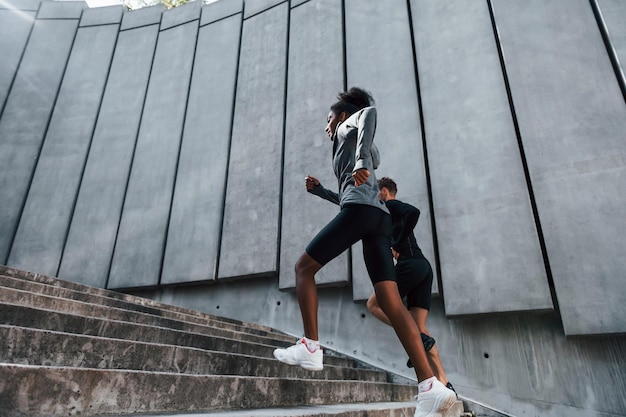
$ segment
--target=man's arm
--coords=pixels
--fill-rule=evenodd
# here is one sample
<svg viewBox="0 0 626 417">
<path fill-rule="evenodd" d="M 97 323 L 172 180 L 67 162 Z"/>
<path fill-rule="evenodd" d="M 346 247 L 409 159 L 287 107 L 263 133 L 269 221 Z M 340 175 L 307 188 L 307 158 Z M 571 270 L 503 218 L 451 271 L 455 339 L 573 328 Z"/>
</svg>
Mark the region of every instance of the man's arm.
<svg viewBox="0 0 626 417">
<path fill-rule="evenodd" d="M 406 240 L 413 231 L 418 221 L 420 214 L 420 210 L 409 204 L 397 200 L 393 200 L 393 204 L 387 204 L 388 207 L 392 216 L 399 216 L 402 220 L 402 228 L 400 233 L 397 238 L 392 240 L 392 248 L 396 248 L 399 243 Z"/>
</svg>

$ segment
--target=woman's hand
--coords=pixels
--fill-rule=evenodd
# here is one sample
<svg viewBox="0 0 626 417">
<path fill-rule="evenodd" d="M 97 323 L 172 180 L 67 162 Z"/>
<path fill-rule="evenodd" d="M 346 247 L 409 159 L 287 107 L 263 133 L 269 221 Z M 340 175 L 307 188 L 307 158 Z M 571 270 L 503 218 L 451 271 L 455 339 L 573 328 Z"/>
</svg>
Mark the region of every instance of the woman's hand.
<svg viewBox="0 0 626 417">
<path fill-rule="evenodd" d="M 352 176 L 357 187 L 365 183 L 369 177 L 370 173 L 367 169 L 363 168 L 356 171 L 352 173 Z"/>
<path fill-rule="evenodd" d="M 398 260 L 399 256 L 399 252 L 398 252 L 393 248 L 391 248 L 392 255 L 395 260 Z"/>
<path fill-rule="evenodd" d="M 316 178 L 309 175 L 308 174 L 305 178 L 305 184 L 307 191 L 309 191 L 316 187 L 320 185 L 320 181 Z"/>
</svg>

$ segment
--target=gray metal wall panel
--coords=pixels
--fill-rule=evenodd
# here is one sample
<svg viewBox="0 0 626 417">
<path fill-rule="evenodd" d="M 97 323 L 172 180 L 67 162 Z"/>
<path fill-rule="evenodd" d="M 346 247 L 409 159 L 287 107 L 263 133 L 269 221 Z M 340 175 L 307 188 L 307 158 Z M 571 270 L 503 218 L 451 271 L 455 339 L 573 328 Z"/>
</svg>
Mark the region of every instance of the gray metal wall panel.
<svg viewBox="0 0 626 417">
<path fill-rule="evenodd" d="M 158 24 L 120 32 L 95 131 L 60 267 L 59 276 L 77 282 L 102 288 L 106 285 L 135 145 L 159 29 Z"/>
<path fill-rule="evenodd" d="M 240 13 L 200 28 L 184 131 L 166 248 L 161 282 L 165 284 L 201 280 L 214 279 L 218 253 L 224 200 L 224 194 L 235 89 L 242 17 Z"/>
<path fill-rule="evenodd" d="M 75 201 L 92 135 L 118 32 L 118 25 L 79 28 L 44 142 L 8 261 L 12 266 L 54 276 L 58 273 L 58 269 Z"/>
<path fill-rule="evenodd" d="M 201 11 L 202 1 L 193 1 L 184 5 L 176 7 L 163 14 L 161 25 L 161 30 L 163 30 L 199 19 Z"/>
<path fill-rule="evenodd" d="M 132 167 L 109 278 L 109 288 L 136 286 L 157 285 L 159 281 L 174 182 L 196 40 L 198 32 L 198 20 L 160 32 Z"/>
<path fill-rule="evenodd" d="M 277 270 L 278 232 L 283 136 L 284 103 L 286 66 L 286 44 L 288 13 L 288 4 L 284 3 L 244 21 L 230 157 L 222 241 L 218 274 L 219 278 L 236 277 L 262 273 L 274 274 Z"/>
<path fill-rule="evenodd" d="M 248 0 L 246 1 L 244 0 L 244 20 L 250 17 L 263 12 L 279 4 L 284 3 L 283 6 L 287 5 L 287 0 Z"/>
<path fill-rule="evenodd" d="M 435 268 L 435 260 L 430 211 L 419 114 L 419 109 L 409 17 L 406 1 L 398 0 L 383 2 L 364 2 L 356 0 L 348 0 L 346 4 L 347 79 L 349 87 L 356 85 L 369 90 L 375 98 L 378 116 L 375 142 L 381 152 L 381 165 L 375 173 L 377 179 L 387 175 L 397 182 L 399 190 L 398 198 L 419 208 L 422 213 L 414 232 L 424 253 Z M 363 300 L 368 298 L 373 289 L 363 261 L 362 247 L 359 243 L 353 250 L 353 295 L 355 300 Z M 437 292 L 436 278 L 433 284 L 433 291 Z M 376 56 L 376 65 L 372 65 L 372 56 Z"/>
<path fill-rule="evenodd" d="M 597 0 L 602 18 L 607 29 L 611 46 L 620 63 L 620 76 L 625 83 L 626 81 L 626 23 L 626 2 L 619 0 Z"/>
<path fill-rule="evenodd" d="M 339 207 L 306 192 L 303 178 L 309 174 L 319 179 L 324 186 L 337 191 L 337 181 L 331 168 L 332 143 L 324 131 L 326 118 L 330 107 L 336 100 L 337 93 L 343 90 L 343 54 L 341 0 L 315 0 L 291 10 L 289 50 L 285 153 L 283 181 L 280 272 L 279 279 L 281 289 L 295 288 L 294 265 L 308 243 L 339 211 Z M 347 251 L 326 266 L 315 276 L 318 285 L 348 283 L 350 278 Z"/>
<path fill-rule="evenodd" d="M 494 10 L 509 73 L 511 88 L 545 239 L 557 296 L 566 334 L 623 333 L 626 329 L 626 282 L 623 278 L 626 261 L 624 246 L 626 187 L 624 140 L 626 129 L 626 108 L 590 5 L 584 0 L 564 0 L 550 2 L 536 1 L 521 3 L 514 1 L 499 1 L 494 3 Z"/>
<path fill-rule="evenodd" d="M 148 7 L 137 10 L 127 11 L 124 13 L 121 26 L 121 30 L 125 30 L 160 23 L 165 6 L 161 4 Z"/>
<path fill-rule="evenodd" d="M 552 303 L 520 154 L 504 83 L 487 2 L 480 0 L 461 0 L 441 2 L 416 0 L 411 2 L 427 145 L 446 311 L 448 315 L 551 309 Z"/>
<path fill-rule="evenodd" d="M 6 10 L 0 8 L 0 53 L 3 57 L 0 61 L 0 115 L 1 115 L 12 83 L 17 70 L 32 27 L 35 19 L 35 12 L 12 9 Z"/>
<path fill-rule="evenodd" d="M 291 2 L 290 3 L 292 8 L 294 8 L 311 0 L 291 0 Z"/>
<path fill-rule="evenodd" d="M 36 21 L 0 121 L 0 202 L 0 262 L 6 263 L 34 169 L 70 51 L 78 24 L 78 20 Z"/>
<path fill-rule="evenodd" d="M 202 26 L 213 22 L 242 12 L 244 5 L 243 0 L 228 0 L 226 1 L 222 0 L 210 4 L 202 8 L 202 14 L 200 24 Z"/>
<path fill-rule="evenodd" d="M 0 9 L 17 10 L 24 10 L 37 11 L 39 7 L 40 0 L 4 0 L 0 5 Z"/>
<path fill-rule="evenodd" d="M 88 7 L 86 3 L 82 1 L 43 1 L 41 4 L 37 17 L 39 19 L 78 19 L 81 17 L 83 10 Z"/>
<path fill-rule="evenodd" d="M 80 21 L 80 26 L 92 26 L 110 24 L 118 24 L 121 22 L 124 10 L 123 6 L 118 6 L 102 7 L 92 8 L 94 9 L 87 8 L 84 10 Z"/>
</svg>

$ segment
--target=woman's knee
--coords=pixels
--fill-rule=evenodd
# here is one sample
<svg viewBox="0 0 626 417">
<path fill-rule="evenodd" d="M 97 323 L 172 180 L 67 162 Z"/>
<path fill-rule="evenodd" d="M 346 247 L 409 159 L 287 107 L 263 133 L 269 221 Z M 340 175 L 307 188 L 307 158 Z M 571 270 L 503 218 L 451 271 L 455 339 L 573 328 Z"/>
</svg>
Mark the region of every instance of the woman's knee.
<svg viewBox="0 0 626 417">
<path fill-rule="evenodd" d="M 380 308 L 377 303 L 376 295 L 374 292 L 368 299 L 366 303 L 366 307 L 369 312 L 372 313 L 376 310 Z"/>
<path fill-rule="evenodd" d="M 314 275 L 321 267 L 321 265 L 305 252 L 304 252 L 297 261 L 294 268 L 296 276 L 297 277 L 308 275 Z"/>
</svg>

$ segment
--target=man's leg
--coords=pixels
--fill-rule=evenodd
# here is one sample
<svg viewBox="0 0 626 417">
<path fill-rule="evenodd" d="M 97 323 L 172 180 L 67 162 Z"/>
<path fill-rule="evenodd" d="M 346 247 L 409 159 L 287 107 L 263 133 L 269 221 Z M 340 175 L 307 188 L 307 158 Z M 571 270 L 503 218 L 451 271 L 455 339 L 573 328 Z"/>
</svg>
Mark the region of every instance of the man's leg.
<svg viewBox="0 0 626 417">
<path fill-rule="evenodd" d="M 373 315 L 378 319 L 389 326 L 393 326 L 392 325 L 388 318 L 377 303 L 376 294 L 377 293 L 373 292 L 367 301 L 366 306 L 369 312 Z"/>
<path fill-rule="evenodd" d="M 427 353 L 428 359 L 432 369 L 438 380 L 442 382 L 445 386 L 449 382 L 442 366 L 436 343 Z M 430 336 L 430 334 L 426 326 L 426 323 L 429 311 L 425 309 L 417 307 L 410 307 L 410 313 L 417 325 L 420 332 Z"/>
<path fill-rule="evenodd" d="M 380 281 L 374 285 L 377 303 L 396 333 L 410 358 L 413 362 L 418 381 L 422 381 L 431 377 L 434 375 L 427 358 L 417 325 L 403 304 L 398 291 L 396 281 Z"/>
<path fill-rule="evenodd" d="M 445 385 L 449 382 L 442 365 L 436 344 L 430 350 L 426 352 L 429 364 L 436 377 Z M 415 307 L 411 307 L 410 313 L 420 332 L 430 336 L 430 334 L 426 326 L 426 322 L 428 314 L 428 310 Z M 376 297 L 376 293 L 373 293 L 367 301 L 367 305 L 368 311 L 381 321 L 390 326 L 391 326 L 390 320 L 378 304 Z"/>
</svg>

